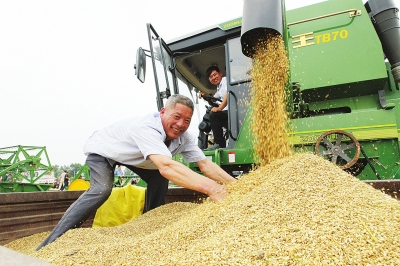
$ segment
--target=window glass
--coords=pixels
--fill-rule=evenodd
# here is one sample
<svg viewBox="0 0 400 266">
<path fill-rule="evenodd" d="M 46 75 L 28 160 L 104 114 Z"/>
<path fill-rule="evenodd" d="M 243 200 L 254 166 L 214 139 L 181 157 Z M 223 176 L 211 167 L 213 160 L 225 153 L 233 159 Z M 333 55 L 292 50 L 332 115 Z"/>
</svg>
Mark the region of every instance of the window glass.
<svg viewBox="0 0 400 266">
<path fill-rule="evenodd" d="M 173 94 L 172 78 L 172 74 L 169 70 L 171 67 L 171 60 L 170 56 L 163 46 L 162 49 L 162 54 L 161 52 L 159 44 L 159 40 L 153 40 L 154 53 L 155 57 L 156 68 L 157 78 L 158 83 L 160 92 L 164 92 L 168 88 L 170 89 L 170 93 Z M 165 67 L 164 67 L 162 58 L 164 57 Z M 163 99 L 163 105 L 165 105 L 166 99 Z"/>
<path fill-rule="evenodd" d="M 242 52 L 240 40 L 240 37 L 234 39 L 228 40 L 228 45 L 229 69 L 230 73 L 229 80 L 230 84 L 247 81 L 250 79 L 249 75 L 252 65 L 252 59 L 245 56 Z"/>
</svg>

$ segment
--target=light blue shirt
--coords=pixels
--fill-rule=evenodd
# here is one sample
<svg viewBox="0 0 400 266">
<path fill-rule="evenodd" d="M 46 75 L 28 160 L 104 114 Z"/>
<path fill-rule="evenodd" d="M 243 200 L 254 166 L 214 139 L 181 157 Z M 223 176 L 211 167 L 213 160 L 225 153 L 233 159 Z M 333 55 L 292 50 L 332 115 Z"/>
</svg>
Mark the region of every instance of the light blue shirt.
<svg viewBox="0 0 400 266">
<path fill-rule="evenodd" d="M 114 175 L 118 176 L 122 176 L 123 175 L 123 171 L 121 170 L 116 169 L 114 172 Z"/>
<path fill-rule="evenodd" d="M 84 146 L 83 150 L 86 155 L 93 154 L 97 154 L 122 164 L 131 165 L 139 168 L 148 169 L 158 169 L 147 156 L 154 154 L 164 155 L 171 157 L 178 154 L 182 154 L 185 162 L 196 162 L 206 158 L 202 151 L 197 145 L 194 137 L 187 131 L 181 135 L 178 139 L 172 139 L 168 148 L 165 144 L 166 134 L 162 125 L 159 113 L 155 113 L 144 116 L 124 119 L 93 133 Z"/>
</svg>

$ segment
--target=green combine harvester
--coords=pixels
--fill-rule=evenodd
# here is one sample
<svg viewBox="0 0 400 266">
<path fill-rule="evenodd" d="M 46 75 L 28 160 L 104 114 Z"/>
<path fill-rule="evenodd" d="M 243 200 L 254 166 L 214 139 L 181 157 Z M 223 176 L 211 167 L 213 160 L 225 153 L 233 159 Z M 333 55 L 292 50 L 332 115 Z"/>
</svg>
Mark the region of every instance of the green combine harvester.
<svg viewBox="0 0 400 266">
<path fill-rule="evenodd" d="M 251 49 L 255 39 L 269 31 L 278 32 L 284 39 L 290 62 L 290 81 L 287 87 L 291 100 L 288 104 L 293 130 L 289 137 L 296 151 L 309 151 L 320 155 L 362 180 L 393 180 L 400 179 L 399 127 L 400 123 L 400 34 L 399 9 L 392 0 L 370 0 L 364 4 L 361 0 L 330 0 L 288 11 L 283 0 L 244 0 L 243 16 L 181 37 L 167 42 L 159 35 L 151 24 L 147 24 L 149 50 L 138 48 L 135 67 L 135 74 L 141 82 L 145 82 L 146 66 L 146 57 L 150 57 L 155 84 L 158 109 L 162 108 L 169 95 L 189 90 L 194 99 L 200 91 L 213 95 L 216 90 L 204 74 L 209 65 L 217 65 L 228 81 L 228 93 L 229 119 L 227 127 L 227 148 L 204 152 L 206 156 L 234 176 L 248 172 L 255 164 L 250 130 L 249 87 L 252 59 L 244 54 L 244 46 Z M 210 143 L 210 126 L 207 112 L 199 126 L 199 147 L 205 149 Z M 188 164 L 193 170 L 198 171 L 196 164 Z"/>
<path fill-rule="evenodd" d="M 0 192 L 25 192 L 46 191 L 54 186 L 54 178 L 52 175 L 52 167 L 45 147 L 35 146 L 23 146 L 19 145 L 4 148 L 0 148 Z M 47 177 L 48 183 L 43 183 L 40 181 L 46 177 Z"/>
</svg>

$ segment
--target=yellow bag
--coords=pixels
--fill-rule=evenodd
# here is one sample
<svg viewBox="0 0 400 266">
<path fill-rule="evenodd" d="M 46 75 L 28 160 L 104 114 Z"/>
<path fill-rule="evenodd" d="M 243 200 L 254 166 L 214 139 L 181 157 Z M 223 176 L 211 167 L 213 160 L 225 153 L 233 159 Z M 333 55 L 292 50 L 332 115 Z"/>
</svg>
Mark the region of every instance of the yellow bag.
<svg viewBox="0 0 400 266">
<path fill-rule="evenodd" d="M 93 222 L 92 227 L 110 227 L 120 225 L 125 223 L 135 218 L 143 213 L 145 198 L 145 193 L 146 189 L 142 187 L 134 186 L 130 185 L 118 188 L 113 188 L 110 196 L 97 211 Z"/>
</svg>

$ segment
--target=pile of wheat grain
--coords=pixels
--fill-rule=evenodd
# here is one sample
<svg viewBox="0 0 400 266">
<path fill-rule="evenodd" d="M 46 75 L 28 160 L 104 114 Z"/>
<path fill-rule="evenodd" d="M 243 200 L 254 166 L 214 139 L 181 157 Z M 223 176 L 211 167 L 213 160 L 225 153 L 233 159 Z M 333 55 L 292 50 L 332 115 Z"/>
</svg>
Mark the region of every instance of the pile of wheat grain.
<svg viewBox="0 0 400 266">
<path fill-rule="evenodd" d="M 399 202 L 344 172 L 336 166 L 321 158 L 310 154 L 297 154 L 273 162 L 246 175 L 229 186 L 231 192 L 226 200 L 218 203 L 207 201 L 199 205 L 188 203 L 172 203 L 153 210 L 124 225 L 111 228 L 88 228 L 71 230 L 51 244 L 35 253 L 34 248 L 45 238 L 44 234 L 17 240 L 6 246 L 19 251 L 37 257 L 57 265 L 400 265 L 400 206 Z"/>
<path fill-rule="evenodd" d="M 284 43 L 281 36 L 277 34 L 268 34 L 265 39 L 260 39 L 255 48 L 255 52 L 253 56 L 253 65 L 250 73 L 251 81 L 250 85 L 251 89 L 252 128 L 253 145 L 256 158 L 260 165 L 264 165 L 269 163 L 276 159 L 281 158 L 292 154 L 292 150 L 289 144 L 288 138 L 289 124 L 289 118 L 287 110 L 287 101 L 286 86 L 288 78 L 288 59 Z"/>
</svg>

